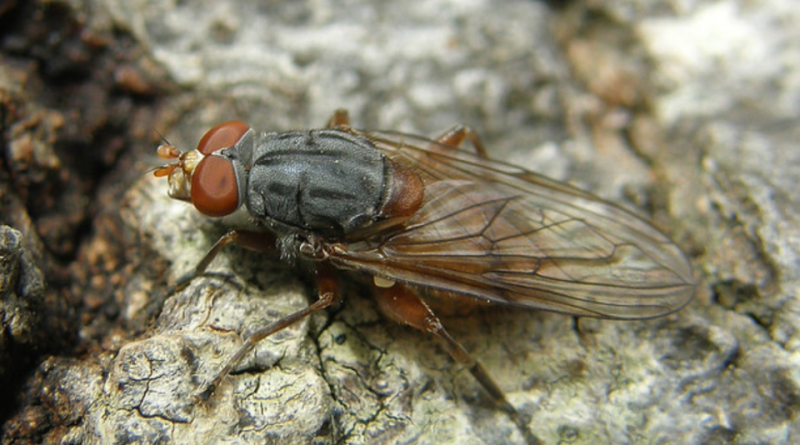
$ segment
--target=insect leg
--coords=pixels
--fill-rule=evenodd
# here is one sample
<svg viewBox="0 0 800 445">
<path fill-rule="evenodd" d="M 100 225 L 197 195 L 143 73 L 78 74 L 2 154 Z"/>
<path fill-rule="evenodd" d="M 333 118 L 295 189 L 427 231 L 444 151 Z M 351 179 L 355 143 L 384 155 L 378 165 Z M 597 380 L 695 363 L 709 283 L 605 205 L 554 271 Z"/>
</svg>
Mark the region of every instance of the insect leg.
<svg viewBox="0 0 800 445">
<path fill-rule="evenodd" d="M 517 426 L 529 445 L 537 445 L 541 443 L 531 431 L 522 416 L 507 400 L 504 393 L 488 373 L 480 362 L 471 357 L 464 347 L 449 335 L 439 319 L 417 293 L 405 285 L 398 283 L 387 282 L 378 278 L 372 287 L 380 310 L 390 318 L 398 322 L 429 333 L 433 335 L 439 339 L 447 352 L 458 362 L 465 366 L 480 384 L 494 400 L 498 407 L 507 413 Z"/>
<path fill-rule="evenodd" d="M 205 398 L 211 394 L 219 385 L 222 380 L 229 374 L 232 369 L 253 347 L 257 343 L 267 337 L 293 324 L 314 313 L 331 306 L 339 301 L 338 281 L 335 269 L 328 263 L 317 263 L 316 278 L 318 300 L 305 308 L 288 315 L 276 321 L 249 334 L 239 348 L 206 388 L 200 394 Z"/>
<path fill-rule="evenodd" d="M 462 145 L 465 140 L 469 141 L 474 147 L 477 154 L 483 158 L 487 158 L 485 149 L 478 135 L 469 127 L 459 123 L 435 139 L 438 143 L 455 148 L 461 149 Z"/>
<path fill-rule="evenodd" d="M 275 236 L 267 232 L 256 232 L 240 230 L 230 230 L 217 241 L 193 270 L 179 278 L 175 288 L 179 289 L 187 285 L 190 281 L 204 273 L 210 264 L 223 248 L 232 243 L 239 245 L 248 249 L 263 252 L 270 251 L 275 249 Z"/>
<path fill-rule="evenodd" d="M 335 110 L 334 114 L 330 119 L 327 127 L 331 129 L 346 129 L 350 127 L 350 122 L 348 112 L 346 109 L 340 109 Z"/>
</svg>

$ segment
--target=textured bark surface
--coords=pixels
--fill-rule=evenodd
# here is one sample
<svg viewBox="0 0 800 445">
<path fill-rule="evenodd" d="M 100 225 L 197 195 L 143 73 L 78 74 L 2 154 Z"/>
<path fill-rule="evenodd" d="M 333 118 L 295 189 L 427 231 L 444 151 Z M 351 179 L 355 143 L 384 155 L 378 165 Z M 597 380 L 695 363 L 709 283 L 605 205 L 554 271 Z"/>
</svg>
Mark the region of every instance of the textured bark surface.
<svg viewBox="0 0 800 445">
<path fill-rule="evenodd" d="M 314 295 L 309 280 L 272 257 L 229 247 L 212 265 L 211 272 L 177 293 L 168 287 L 195 264 L 225 229 L 166 196 L 166 184 L 143 171 L 156 164 L 151 128 L 163 132 L 174 146 L 191 149 L 207 129 L 223 120 L 242 119 L 261 131 L 321 127 L 336 107 L 348 107 L 355 127 L 398 130 L 433 136 L 456 123 L 470 124 L 483 138 L 490 155 L 572 183 L 650 214 L 691 256 L 698 281 L 696 300 L 681 312 L 662 319 L 628 322 L 581 319 L 541 312 L 494 308 L 444 320 L 452 335 L 481 360 L 544 443 L 795 443 L 800 430 L 799 308 L 800 192 L 797 188 L 800 87 L 800 6 L 790 0 L 758 2 L 574 1 L 563 7 L 528 1 L 427 2 L 410 8 L 408 2 L 189 2 L 94 0 L 60 4 L 89 35 L 108 36 L 107 49 L 122 35 L 131 53 L 106 59 L 116 79 L 104 89 L 130 92 L 132 117 L 102 179 L 90 183 L 95 206 L 68 221 L 92 227 L 71 238 L 78 246 L 64 247 L 46 214 L 48 199 L 22 199 L 36 230 L 19 227 L 20 220 L 1 215 L 0 222 L 74 253 L 56 284 L 80 318 L 61 328 L 74 338 L 64 352 L 44 354 L 37 369 L 14 378 L 27 384 L 12 387 L 20 402 L 3 425 L 4 443 L 52 443 L 523 444 L 510 418 L 495 408 L 466 370 L 459 368 L 431 338 L 383 319 L 356 276 L 342 275 L 345 303 L 262 341 L 208 399 L 197 399 L 205 384 L 225 363 L 246 333 L 307 305 Z M 3 178 L 13 195 L 31 189 L 10 143 L 9 122 L 4 122 Z M 40 266 L 49 281 L 53 259 L 45 255 Z M 76 152 L 54 151 L 70 160 L 88 146 L 74 144 Z"/>
</svg>

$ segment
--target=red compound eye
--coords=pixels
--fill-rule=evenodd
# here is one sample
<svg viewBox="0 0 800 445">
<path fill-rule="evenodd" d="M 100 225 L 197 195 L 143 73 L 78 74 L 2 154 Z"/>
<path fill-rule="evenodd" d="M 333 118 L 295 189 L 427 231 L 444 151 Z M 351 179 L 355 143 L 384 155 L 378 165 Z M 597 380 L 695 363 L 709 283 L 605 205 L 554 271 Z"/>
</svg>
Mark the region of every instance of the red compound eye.
<svg viewBox="0 0 800 445">
<path fill-rule="evenodd" d="M 208 217 L 222 217 L 232 213 L 239 207 L 239 196 L 234 167 L 230 160 L 216 156 L 207 156 L 197 166 L 193 174 L 191 189 L 191 200 L 196 209 Z"/>
<path fill-rule="evenodd" d="M 206 132 L 198 144 L 197 150 L 204 155 L 208 155 L 216 151 L 234 146 L 250 128 L 247 124 L 241 121 L 230 121 L 214 127 Z"/>
</svg>

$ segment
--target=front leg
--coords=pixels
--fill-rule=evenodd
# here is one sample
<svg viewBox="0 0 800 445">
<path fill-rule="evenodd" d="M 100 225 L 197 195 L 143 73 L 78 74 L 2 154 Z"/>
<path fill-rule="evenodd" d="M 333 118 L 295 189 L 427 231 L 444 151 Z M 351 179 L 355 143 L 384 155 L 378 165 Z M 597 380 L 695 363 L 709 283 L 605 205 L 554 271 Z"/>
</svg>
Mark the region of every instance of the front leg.
<svg viewBox="0 0 800 445">
<path fill-rule="evenodd" d="M 224 366 L 200 393 L 200 398 L 207 399 L 230 372 L 258 342 L 321 310 L 336 304 L 340 299 L 338 280 L 336 269 L 328 263 L 317 263 L 315 279 L 317 288 L 318 298 L 315 302 L 305 308 L 283 317 L 268 325 L 258 328 L 247 336 L 242 344 Z"/>
<path fill-rule="evenodd" d="M 276 240 L 274 234 L 267 232 L 259 232 L 240 230 L 230 230 L 218 240 L 196 266 L 195 269 L 181 276 L 175 286 L 178 290 L 188 285 L 192 280 L 201 275 L 203 275 L 210 264 L 216 257 L 224 247 L 230 244 L 236 244 L 250 250 L 261 252 L 267 252 L 275 250 Z"/>
</svg>

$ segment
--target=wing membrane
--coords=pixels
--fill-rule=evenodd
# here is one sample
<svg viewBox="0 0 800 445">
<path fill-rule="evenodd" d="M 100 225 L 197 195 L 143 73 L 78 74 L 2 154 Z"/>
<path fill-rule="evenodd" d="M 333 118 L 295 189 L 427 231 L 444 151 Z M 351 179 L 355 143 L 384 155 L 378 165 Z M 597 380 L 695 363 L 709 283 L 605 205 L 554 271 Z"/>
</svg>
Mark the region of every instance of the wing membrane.
<svg viewBox="0 0 800 445">
<path fill-rule="evenodd" d="M 411 168 L 420 175 L 426 187 L 423 205 L 401 230 L 378 233 L 363 239 L 333 246 L 331 260 L 338 265 L 421 286 L 472 296 L 486 301 L 594 317 L 628 319 L 660 316 L 679 309 L 691 299 L 694 288 L 691 267 L 681 251 L 671 240 L 643 219 L 620 207 L 580 190 L 511 165 L 481 158 L 465 150 L 444 146 L 422 138 L 396 133 L 370 132 L 363 134 L 392 159 Z"/>
</svg>

